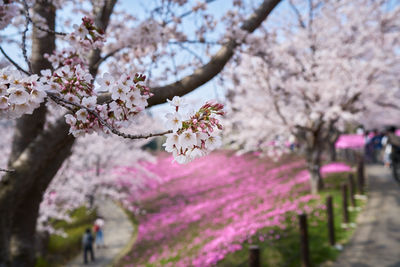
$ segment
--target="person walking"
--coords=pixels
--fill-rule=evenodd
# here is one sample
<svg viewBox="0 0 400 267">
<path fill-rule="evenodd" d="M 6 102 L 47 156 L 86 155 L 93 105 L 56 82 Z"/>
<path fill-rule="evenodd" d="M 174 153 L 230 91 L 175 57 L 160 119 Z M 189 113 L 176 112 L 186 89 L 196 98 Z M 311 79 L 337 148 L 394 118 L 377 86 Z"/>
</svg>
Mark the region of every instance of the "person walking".
<svg viewBox="0 0 400 267">
<path fill-rule="evenodd" d="M 396 135 L 396 127 L 392 126 L 388 126 L 386 130 L 386 135 L 388 139 L 388 142 L 391 146 L 391 154 L 390 156 L 393 175 L 396 181 L 400 183 L 400 137 Z"/>
<path fill-rule="evenodd" d="M 384 134 L 380 132 L 376 129 L 374 129 L 373 132 L 373 137 L 371 138 L 372 154 L 372 163 L 380 163 L 381 161 L 381 152 L 383 147 L 382 143 L 382 139 L 384 136 Z"/>
<path fill-rule="evenodd" d="M 364 134 L 365 146 L 365 150 L 364 148 L 365 154 L 365 161 L 368 163 L 372 163 L 373 161 L 373 149 L 374 147 L 372 141 L 373 136 L 374 138 L 374 133 L 371 131 L 366 130 Z"/>
<path fill-rule="evenodd" d="M 388 140 L 388 137 L 385 135 L 382 139 L 382 146 L 384 147 L 383 160 L 384 165 L 386 168 L 390 168 L 391 164 L 391 151 L 392 149 L 391 145 Z"/>
<path fill-rule="evenodd" d="M 92 262 L 95 260 L 94 256 L 93 245 L 94 239 L 92 234 L 90 228 L 87 228 L 84 235 L 83 236 L 82 240 L 82 244 L 84 252 L 84 264 L 87 264 L 88 262 L 88 255 L 86 254 L 90 253 L 91 260 Z"/>
<path fill-rule="evenodd" d="M 94 224 L 94 229 L 96 237 L 95 240 L 97 248 L 104 247 L 105 247 L 104 242 L 104 232 L 103 234 L 104 220 L 100 217 L 98 218 L 97 218 Z"/>
</svg>

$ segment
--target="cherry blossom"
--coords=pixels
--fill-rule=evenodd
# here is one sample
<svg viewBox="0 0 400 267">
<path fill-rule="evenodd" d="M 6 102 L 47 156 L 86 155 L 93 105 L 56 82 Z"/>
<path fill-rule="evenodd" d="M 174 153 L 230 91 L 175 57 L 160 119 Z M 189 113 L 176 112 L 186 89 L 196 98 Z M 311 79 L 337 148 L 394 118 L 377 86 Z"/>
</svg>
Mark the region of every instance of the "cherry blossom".
<svg viewBox="0 0 400 267">
<path fill-rule="evenodd" d="M 18 7 L 15 5 L 14 0 L 0 0 L 0 30 L 1 30 L 7 27 L 15 16 L 16 16 L 18 11 Z"/>
<path fill-rule="evenodd" d="M 86 175 L 65 175 L 64 181 L 57 181 L 56 172 L 68 167 L 63 165 L 72 152 L 79 154 L 79 149 L 72 146 L 76 143 L 83 147 L 91 142 L 87 140 L 97 134 L 114 138 L 112 134 L 131 139 L 144 139 L 173 132 L 172 128 L 157 134 L 150 128 L 130 134 L 130 126 L 146 107 L 164 103 L 167 98 L 186 94 L 215 77 L 227 63 L 237 46 L 236 40 L 224 40 L 226 29 L 243 27 L 251 34 L 277 5 L 280 0 L 265 0 L 257 8 L 253 5 L 233 6 L 224 4 L 225 10 L 216 15 L 208 9 L 212 2 L 201 6 L 191 1 L 150 1 L 142 12 L 135 8 L 126 9 L 122 1 L 84 1 L 78 0 L 32 1 L 28 0 L 14 1 L 2 0 L 1 10 L 10 3 L 16 7 L 16 11 L 0 18 L 2 30 L 8 25 L 7 29 L 1 33 L 1 68 L 7 67 L 17 80 L 26 79 L 22 88 L 33 100 L 22 104 L 9 104 L 10 88 L 21 88 L 13 81 L 1 81 L 1 103 L 0 119 L 17 118 L 13 140 L 12 151 L 7 162 L 8 173 L 3 174 L 0 189 L 1 223 L 4 227 L 0 231 L 0 264 L 16 264 L 13 259 L 23 259 L 22 264 L 29 266 L 34 262 L 32 248 L 22 244 L 34 243 L 35 231 L 22 236 L 17 233 L 12 236 L 14 246 L 11 252 L 11 231 L 18 225 L 23 224 L 33 230 L 36 225 L 37 213 L 40 201 L 44 200 L 42 218 L 49 218 L 64 213 L 45 206 L 61 207 L 75 199 L 81 205 L 82 196 L 91 186 L 87 183 L 94 175 L 88 169 L 91 163 L 81 169 L 79 165 L 72 166 Z M 188 121 L 200 111 L 181 114 L 182 127 L 175 130 L 178 135 L 192 127 L 192 131 L 196 134 L 198 148 L 178 152 L 175 145 L 173 153 L 185 159 L 191 153 L 197 157 L 205 152 L 205 136 L 221 127 L 217 121 L 200 116 Z M 140 179 L 124 179 L 118 187 L 106 182 L 97 184 L 102 196 L 115 196 L 116 192 L 140 189 Z M 132 170 L 122 166 L 115 166 L 115 175 L 107 177 L 114 180 L 125 175 L 132 177 Z M 124 86 L 125 96 L 120 91 L 118 97 L 111 98 L 119 85 Z M 202 66 L 213 66 L 216 61 L 220 67 L 198 72 Z M 75 164 L 85 163 L 86 155 L 74 159 Z M 112 79 L 104 77 L 108 82 L 96 81 L 108 72 Z M 38 225 L 46 226 L 47 219 L 39 219 Z M 27 219 L 14 214 L 26 212 Z M 33 116 L 21 116 L 33 110 Z M 189 88 L 179 81 L 189 81 Z M 217 50 L 226 51 L 221 58 Z M 151 98 L 149 87 L 156 95 Z M 172 85 L 172 90 L 161 90 Z M 206 107 L 209 112 L 214 107 Z M 50 191 L 49 184 L 54 181 Z M 43 195 L 45 188 L 49 190 Z M 116 198 L 122 202 L 127 200 Z"/>
<path fill-rule="evenodd" d="M 238 61 L 233 63 L 228 75 L 233 84 L 226 97 L 232 102 L 229 106 L 230 116 L 225 122 L 228 133 L 225 142 L 244 152 L 249 151 L 260 150 L 275 158 L 282 152 L 290 151 L 284 142 L 294 135 L 308 161 L 314 193 L 322 186 L 320 171 L 322 152 L 332 129 L 344 130 L 349 123 L 361 123 L 366 115 L 387 106 L 397 106 L 398 100 L 399 69 L 398 52 L 399 44 L 398 33 L 399 25 L 398 14 L 400 9 L 397 5 L 393 10 L 383 11 L 377 3 L 362 0 L 344 2 L 326 1 L 304 3 L 300 1 L 292 3 L 296 20 L 287 19 L 285 26 L 268 29 L 265 34 L 252 38 L 253 42 L 242 48 L 247 52 Z M 382 25 L 392 25 L 384 29 Z"/>
<path fill-rule="evenodd" d="M 0 74 L 1 78 L 0 81 L 1 95 L 0 118 L 16 118 L 21 116 L 24 114 L 30 114 L 44 101 L 46 94 L 44 91 L 44 85 L 38 80 L 38 75 L 26 76 L 24 77 L 19 71 L 15 71 L 10 68 L 5 68 L 0 70 Z"/>
<path fill-rule="evenodd" d="M 173 153 L 175 161 L 185 164 L 193 160 L 198 157 L 203 156 L 207 154 L 221 145 L 221 141 L 220 136 L 218 136 L 220 130 L 222 130 L 222 126 L 219 122 L 218 117 L 224 115 L 223 105 L 217 103 L 209 102 L 204 105 L 195 113 L 185 111 L 182 115 L 180 115 L 186 105 L 183 99 L 176 96 L 170 102 L 169 100 L 170 105 L 175 108 L 175 112 L 166 114 L 167 120 L 167 126 L 172 126 L 173 133 L 167 135 L 167 139 L 164 145 L 166 151 Z M 180 119 L 183 117 L 187 117 L 190 119 L 184 120 Z"/>
<path fill-rule="evenodd" d="M 138 74 L 123 74 L 117 78 L 106 72 L 98 81 L 101 90 L 111 91 L 111 102 L 103 104 L 97 104 L 97 98 L 92 76 L 85 66 L 87 60 L 85 56 L 88 50 L 102 47 L 100 43 L 105 41 L 101 30 L 95 27 L 92 20 L 84 17 L 80 26 L 74 25 L 74 32 L 65 37 L 76 50 L 70 49 L 65 53 L 58 54 L 48 55 L 48 59 L 52 62 L 55 70 L 52 74 L 50 70 L 41 70 L 42 77 L 33 75 L 23 78 L 20 72 L 7 69 L 2 72 L 2 87 L 9 87 L 6 94 L 2 99 L 2 114 L 15 118 L 25 113 L 30 113 L 43 102 L 47 93 L 53 93 L 50 98 L 57 103 L 67 107 L 73 113 L 65 115 L 66 121 L 70 126 L 70 133 L 77 137 L 96 131 L 101 131 L 105 134 L 111 133 L 113 129 L 129 126 L 129 121 L 147 106 L 147 99 L 152 95 L 147 87 L 142 84 L 146 77 Z M 217 104 L 211 105 L 207 104 L 200 109 L 191 122 L 183 122 L 180 114 L 167 114 L 169 125 L 174 132 L 179 132 L 179 139 L 181 151 L 175 151 L 175 155 L 185 155 L 186 151 L 190 151 L 197 145 L 196 132 L 201 131 L 213 131 L 212 127 L 222 128 L 217 119 L 210 115 L 223 115 L 222 107 Z M 179 107 L 184 107 L 183 101 L 177 96 L 170 101 L 178 113 Z M 29 91 L 34 98 L 29 101 Z M 185 132 L 179 131 L 182 127 L 187 130 Z M 202 153 L 190 153 L 195 156 Z M 6 99 L 8 103 L 8 110 L 5 104 Z M 213 144 L 211 148 L 217 148 Z"/>
<path fill-rule="evenodd" d="M 180 113 L 174 112 L 176 113 L 170 113 L 166 114 L 167 122 L 167 127 L 172 129 L 174 131 L 172 132 L 177 132 L 179 128 L 180 128 L 182 124 L 182 120 L 179 114 Z"/>
<path fill-rule="evenodd" d="M 48 70 L 41 71 L 42 77 L 32 75 L 24 78 L 20 72 L 9 69 L 4 69 L 1 74 L 2 88 L 7 88 L 7 93 L 2 89 L 2 116 L 16 118 L 25 113 L 31 113 L 45 98 L 45 91 L 54 92 L 63 99 L 63 95 L 71 106 L 69 108 L 75 115 L 73 120 L 69 113 L 66 118 L 71 127 L 70 132 L 76 136 L 91 132 L 102 129 L 104 133 L 109 133 L 111 129 L 108 125 L 114 128 L 119 128 L 123 125 L 122 121 L 128 121 L 147 106 L 147 100 L 151 95 L 148 88 L 140 84 L 145 80 L 144 76 L 136 74 L 122 75 L 118 80 L 106 72 L 99 81 L 101 90 L 110 90 L 113 102 L 99 105 L 96 104 L 96 95 L 92 81 L 92 77 L 83 65 L 86 61 L 84 54 L 90 49 L 102 47 L 98 44 L 104 41 L 101 31 L 94 27 L 92 19 L 84 18 L 80 26 L 74 25 L 75 31 L 66 37 L 76 50 L 69 49 L 69 53 L 55 54 L 48 57 L 56 69 L 53 74 Z M 29 93 L 33 96 L 32 100 L 29 99 Z M 94 113 L 100 115 L 94 117 Z"/>
</svg>

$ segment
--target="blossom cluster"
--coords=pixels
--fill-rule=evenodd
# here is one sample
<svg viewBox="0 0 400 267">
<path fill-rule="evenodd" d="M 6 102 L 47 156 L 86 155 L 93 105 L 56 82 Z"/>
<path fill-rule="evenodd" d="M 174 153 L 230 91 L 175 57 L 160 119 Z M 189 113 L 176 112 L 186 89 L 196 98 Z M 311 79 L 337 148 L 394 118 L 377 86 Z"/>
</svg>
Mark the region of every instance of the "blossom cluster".
<svg viewBox="0 0 400 267">
<path fill-rule="evenodd" d="M 0 0 L 0 30 L 6 28 L 13 18 L 17 15 L 18 8 L 13 2 L 15 1 L 11 0 Z"/>
<path fill-rule="evenodd" d="M 21 116 L 24 114 L 32 114 L 33 111 L 40 106 L 46 96 L 45 90 L 49 87 L 45 83 L 44 79 L 40 78 L 40 80 L 38 75 L 24 76 L 18 71 L 8 68 L 0 69 L 0 119 L 5 118 L 16 118 Z"/>
<path fill-rule="evenodd" d="M 93 26 L 93 20 L 84 17 L 80 26 L 74 25 L 75 31 L 67 36 L 72 46 L 67 49 L 70 53 L 55 53 L 47 58 L 53 63 L 55 71 L 47 70 L 41 70 L 41 76 L 35 75 L 24 76 L 18 71 L 7 68 L 0 71 L 0 118 L 17 118 L 24 114 L 31 114 L 44 100 L 49 93 L 57 99 L 59 103 L 69 108 L 73 113 L 65 115 L 66 121 L 71 127 L 69 132 L 76 136 L 96 131 L 110 133 L 110 127 L 115 128 L 127 126 L 132 117 L 144 109 L 147 105 L 147 100 L 151 95 L 149 89 L 141 83 L 145 80 L 145 75 L 133 74 L 123 74 L 117 79 L 106 73 L 97 81 L 100 85 L 100 90 L 110 92 L 112 101 L 104 104 L 97 104 L 97 96 L 93 82 L 93 78 L 86 66 L 83 54 L 91 49 L 101 48 L 104 40 L 101 30 Z"/>
<path fill-rule="evenodd" d="M 83 17 L 81 25 L 73 24 L 74 31 L 70 33 L 65 36 L 65 40 L 69 43 L 69 46 L 59 51 L 55 51 L 52 55 L 45 54 L 45 56 L 52 64 L 55 69 L 62 65 L 66 65 L 87 64 L 87 56 L 92 49 L 99 49 L 103 47 L 105 42 L 104 33 L 102 29 L 95 27 L 92 19 L 87 17 Z"/>
<path fill-rule="evenodd" d="M 55 89 L 63 99 L 76 105 L 72 107 L 73 114 L 66 114 L 66 122 L 71 126 L 70 131 L 74 136 L 77 136 L 96 131 L 104 133 L 110 133 L 110 127 L 117 129 L 121 127 L 128 126 L 130 120 L 147 106 L 147 100 L 151 95 L 150 90 L 141 83 L 145 81 L 146 76 L 137 74 L 123 74 L 118 78 L 114 77 L 108 73 L 103 74 L 97 81 L 100 86 L 100 91 L 111 92 L 112 102 L 101 104 L 97 104 L 97 97 L 92 76 L 87 68 L 87 61 L 86 56 L 91 49 L 97 49 L 102 47 L 105 41 L 102 30 L 94 26 L 92 19 L 84 17 L 80 26 L 74 24 L 75 31 L 66 36 L 66 40 L 70 43 L 70 47 L 63 50 L 47 56 L 48 60 L 53 64 L 53 67 L 58 68 L 49 79 L 53 89 Z M 50 75 L 49 70 L 45 74 Z"/>
<path fill-rule="evenodd" d="M 221 138 L 219 135 L 218 130 L 222 130 L 222 126 L 217 117 L 224 115 L 223 106 L 222 104 L 208 102 L 204 105 L 194 114 L 188 113 L 182 113 L 182 108 L 186 105 L 182 99 L 176 96 L 168 103 L 175 107 L 175 112 L 166 114 L 167 124 L 172 129 L 173 133 L 167 135 L 167 139 L 164 144 L 166 152 L 172 152 L 175 159 L 178 163 L 184 164 L 204 155 L 208 154 L 208 152 L 217 148 L 221 145 Z"/>
<path fill-rule="evenodd" d="M 104 126 L 104 122 L 114 128 L 119 128 L 127 125 L 130 120 L 147 106 L 147 100 L 151 95 L 149 89 L 141 83 L 145 80 L 145 76 L 137 74 L 123 75 L 116 80 L 106 72 L 99 80 L 101 88 L 111 92 L 112 102 L 101 104 L 97 104 L 97 97 L 94 90 L 93 79 L 89 73 L 79 65 L 66 65 L 52 73 L 50 70 L 42 70 L 40 77 L 36 75 L 24 76 L 18 71 L 6 68 L 0 70 L 0 118 L 17 118 L 25 114 L 31 114 L 35 109 L 39 107 L 49 93 L 53 94 L 67 104 L 72 113 L 66 115 L 66 122 L 71 126 L 70 132 L 75 136 L 100 130 L 100 132 L 109 133 L 110 129 Z"/>
<path fill-rule="evenodd" d="M 108 134 L 111 130 L 109 126 L 115 129 L 128 126 L 135 115 L 144 109 L 147 105 L 147 100 L 151 95 L 149 88 L 141 84 L 145 80 L 145 76 L 137 74 L 125 74 L 116 79 L 106 72 L 98 81 L 101 87 L 100 88 L 111 92 L 112 101 L 104 104 L 97 104 L 97 97 L 94 91 L 94 86 L 92 82 L 92 76 L 87 72 L 82 70 L 80 65 L 71 67 L 65 66 L 61 68 L 63 76 L 59 76 L 57 71 L 53 74 L 52 84 L 66 101 L 78 105 L 72 107 L 73 113 L 65 115 L 66 121 L 71 127 L 70 131 L 75 137 L 87 133 L 98 132 Z"/>
</svg>

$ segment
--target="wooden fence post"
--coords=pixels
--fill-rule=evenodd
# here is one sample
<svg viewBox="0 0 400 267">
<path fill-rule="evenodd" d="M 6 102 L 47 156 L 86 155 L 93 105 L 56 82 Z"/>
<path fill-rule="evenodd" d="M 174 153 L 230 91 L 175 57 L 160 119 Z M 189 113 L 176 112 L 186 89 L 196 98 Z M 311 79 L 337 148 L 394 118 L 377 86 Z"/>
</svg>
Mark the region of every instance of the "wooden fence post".
<svg viewBox="0 0 400 267">
<path fill-rule="evenodd" d="M 260 250 L 258 246 L 254 245 L 253 245 L 249 247 L 249 267 L 260 267 Z"/>
<path fill-rule="evenodd" d="M 309 253 L 308 231 L 307 226 L 307 215 L 305 214 L 301 214 L 299 215 L 298 216 L 299 220 L 300 232 L 300 239 L 301 259 L 302 267 L 309 267 L 311 266 L 310 262 Z"/>
<path fill-rule="evenodd" d="M 350 173 L 348 177 L 349 190 L 349 194 L 350 200 L 352 207 L 354 207 L 356 206 L 355 197 L 354 199 L 355 191 L 355 184 L 353 174 Z"/>
<path fill-rule="evenodd" d="M 359 157 L 357 164 L 357 173 L 358 193 L 360 194 L 364 194 L 364 186 L 365 182 L 364 171 L 364 161 L 362 157 Z"/>
<path fill-rule="evenodd" d="M 326 208 L 327 214 L 328 232 L 330 245 L 333 246 L 335 245 L 334 219 L 333 204 L 333 199 L 331 195 L 328 195 L 326 198 Z"/>
<path fill-rule="evenodd" d="M 346 184 L 342 184 L 342 188 L 341 186 L 342 192 L 342 201 L 343 219 L 343 223 L 348 224 L 349 222 L 348 204 L 347 197 L 347 186 Z"/>
</svg>

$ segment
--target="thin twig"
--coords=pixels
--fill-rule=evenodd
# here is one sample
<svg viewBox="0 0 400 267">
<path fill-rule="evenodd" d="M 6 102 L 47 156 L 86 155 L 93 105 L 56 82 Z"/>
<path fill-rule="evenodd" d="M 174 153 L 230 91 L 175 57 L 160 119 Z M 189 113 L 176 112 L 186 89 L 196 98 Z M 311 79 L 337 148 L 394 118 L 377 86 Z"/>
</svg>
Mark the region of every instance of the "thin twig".
<svg viewBox="0 0 400 267">
<path fill-rule="evenodd" d="M 184 40 L 180 41 L 169 41 L 168 44 L 180 44 L 184 43 L 189 44 L 196 44 L 213 45 L 223 45 L 226 43 L 222 43 L 215 41 L 209 41 L 193 40 Z"/>
<path fill-rule="evenodd" d="M 384 107 L 392 108 L 398 110 L 400 110 L 400 106 L 399 106 L 394 103 L 387 103 L 380 101 L 376 101 L 378 102 L 374 102 L 378 105 Z"/>
<path fill-rule="evenodd" d="M 29 60 L 27 55 L 26 42 L 26 35 L 29 28 L 30 19 L 29 18 L 28 10 L 28 6 L 25 0 L 24 0 L 25 14 L 25 28 L 22 35 L 22 50 L 24 58 L 28 66 L 29 72 L 31 75 L 32 73 L 32 69 L 31 64 Z"/>
<path fill-rule="evenodd" d="M 103 57 L 100 57 L 98 61 L 96 62 L 94 66 L 95 68 L 99 68 L 100 64 L 102 63 L 110 57 L 113 56 L 120 51 L 125 48 L 128 48 L 126 47 L 120 47 L 122 48 L 118 48 L 110 52 Z"/>
<path fill-rule="evenodd" d="M 224 43 L 221 43 L 213 41 L 205 41 L 191 40 L 187 40 L 185 41 L 172 41 L 168 42 L 168 44 L 173 45 L 182 45 L 182 43 L 195 44 L 214 45 L 224 45 Z M 131 47 L 129 46 L 124 46 L 126 47 L 121 47 L 111 51 L 102 57 L 96 62 L 95 66 L 97 69 L 100 65 L 102 63 L 108 59 L 108 58 L 113 56 L 124 49 L 129 48 Z"/>
<path fill-rule="evenodd" d="M 289 0 L 289 4 L 292 9 L 296 15 L 299 23 L 300 27 L 304 29 L 306 28 L 306 26 L 299 11 L 295 5 L 292 0 Z"/>
<path fill-rule="evenodd" d="M 33 26 L 42 31 L 45 32 L 55 35 L 66 36 L 67 34 L 67 33 L 55 31 L 48 29 L 42 27 L 35 22 L 29 17 L 28 17 Z"/>
<path fill-rule="evenodd" d="M 204 65 L 204 63 L 202 57 L 199 55 L 194 51 L 187 47 L 182 44 L 178 44 L 178 46 L 192 55 L 202 64 Z"/>
<path fill-rule="evenodd" d="M 49 29 L 44 28 L 36 23 L 37 22 L 34 22 L 30 16 L 29 9 L 28 4 L 27 6 L 26 0 L 23 0 L 25 10 L 26 14 L 26 17 L 33 26 L 42 31 L 55 35 L 59 35 L 66 36 L 67 34 L 68 33 L 54 31 Z"/>
<path fill-rule="evenodd" d="M 66 100 L 58 96 L 54 93 L 50 92 L 46 92 L 49 97 L 58 104 L 59 104 L 65 107 L 69 110 L 71 110 L 71 108 L 59 103 L 64 103 L 69 105 L 76 106 L 75 107 L 87 110 L 90 114 L 96 117 L 100 123 L 102 125 L 106 127 L 114 134 L 121 137 L 129 139 L 146 139 L 157 136 L 162 136 L 166 134 L 172 133 L 172 129 L 164 132 L 144 135 L 142 134 L 136 135 L 124 133 L 119 131 L 113 127 L 108 123 L 95 111 L 82 105 Z"/>
<path fill-rule="evenodd" d="M 11 173 L 16 171 L 14 170 L 12 170 L 0 168 L 0 172 L 6 172 Z"/>
<path fill-rule="evenodd" d="M 30 75 L 28 71 L 25 70 L 20 66 L 13 60 L 8 56 L 1 46 L 0 45 L 0 50 L 1 52 L 8 61 L 12 64 L 19 70 L 27 75 Z"/>
<path fill-rule="evenodd" d="M 58 104 L 59 105 L 63 107 L 72 112 L 76 111 L 70 106 L 69 106 L 65 103 L 64 102 L 66 101 L 62 101 L 61 102 L 62 98 L 55 96 L 57 95 L 52 95 L 52 93 L 48 92 L 46 92 L 52 100 Z"/>
<path fill-rule="evenodd" d="M 187 11 L 179 15 L 177 18 L 183 18 L 193 13 L 194 11 L 195 10 L 191 10 Z M 172 20 L 174 19 L 169 19 L 171 20 L 164 21 L 164 25 L 168 24 L 174 21 Z M 217 0 L 206 0 L 206 2 L 204 3 L 208 4 L 213 2 Z"/>
</svg>

